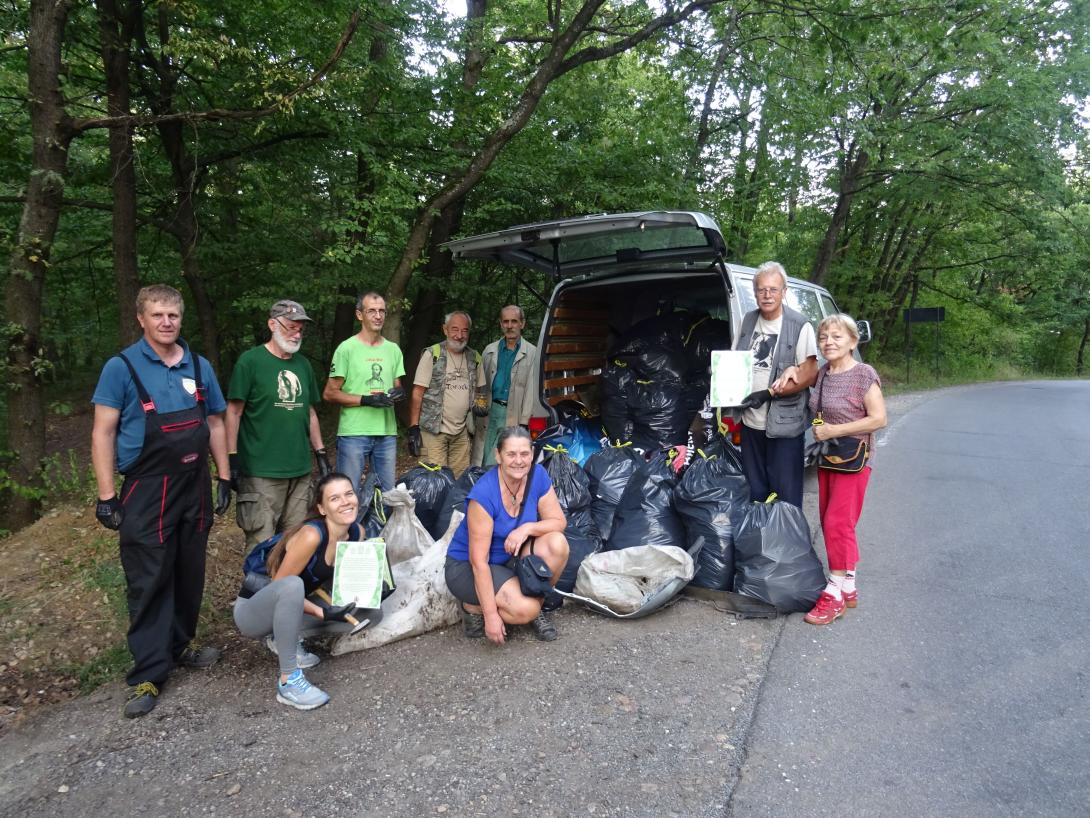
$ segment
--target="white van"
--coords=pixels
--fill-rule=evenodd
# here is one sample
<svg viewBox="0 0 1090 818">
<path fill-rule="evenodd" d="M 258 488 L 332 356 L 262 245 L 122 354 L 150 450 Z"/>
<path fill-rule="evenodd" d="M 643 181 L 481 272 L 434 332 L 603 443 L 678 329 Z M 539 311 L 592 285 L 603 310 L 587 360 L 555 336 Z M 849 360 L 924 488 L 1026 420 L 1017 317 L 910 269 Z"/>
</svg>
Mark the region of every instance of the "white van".
<svg viewBox="0 0 1090 818">
<path fill-rule="evenodd" d="M 598 405 L 598 386 L 612 342 L 636 323 L 659 313 L 661 306 L 707 313 L 728 323 L 735 343 L 744 313 L 757 308 L 752 286 L 754 268 L 725 263 L 726 245 L 716 222 L 704 213 L 692 211 L 653 211 L 591 216 L 518 226 L 445 244 L 456 260 L 480 259 L 549 272 L 556 281 L 541 330 L 540 413 L 530 424 L 535 434 L 556 420 L 554 406 L 566 399 L 575 399 L 593 408 Z M 827 315 L 840 311 L 828 289 L 790 277 L 786 302 L 816 324 Z M 869 323 L 860 321 L 861 342 L 871 339 Z"/>
</svg>

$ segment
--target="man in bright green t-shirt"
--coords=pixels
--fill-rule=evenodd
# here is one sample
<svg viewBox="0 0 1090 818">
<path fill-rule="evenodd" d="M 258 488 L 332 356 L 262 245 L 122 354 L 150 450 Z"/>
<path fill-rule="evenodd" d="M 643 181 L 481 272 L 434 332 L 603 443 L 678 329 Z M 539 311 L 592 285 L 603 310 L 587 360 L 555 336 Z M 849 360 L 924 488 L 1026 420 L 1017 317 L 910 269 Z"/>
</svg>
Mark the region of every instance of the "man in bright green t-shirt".
<svg viewBox="0 0 1090 818">
<path fill-rule="evenodd" d="M 310 320 L 301 304 L 283 299 L 272 306 L 268 323 L 271 335 L 269 341 L 242 354 L 232 373 L 227 396 L 226 431 L 232 479 L 237 484 L 236 516 L 249 548 L 275 534 L 305 520 L 310 502 L 311 482 L 311 452 L 312 448 L 321 474 L 330 471 L 314 407 L 321 397 L 310 362 L 299 353 L 305 323 Z"/>
<path fill-rule="evenodd" d="M 371 471 L 376 473 L 384 491 L 393 487 L 395 481 L 397 426 L 393 405 L 406 396 L 399 380 L 405 373 L 401 348 L 381 335 L 387 313 L 385 298 L 380 294 L 372 291 L 364 294 L 357 301 L 356 314 L 361 323 L 360 332 L 341 343 L 335 351 L 323 395 L 324 399 L 341 407 L 337 436 L 337 469 L 353 480 L 358 495 L 365 464 L 369 462 Z"/>
</svg>

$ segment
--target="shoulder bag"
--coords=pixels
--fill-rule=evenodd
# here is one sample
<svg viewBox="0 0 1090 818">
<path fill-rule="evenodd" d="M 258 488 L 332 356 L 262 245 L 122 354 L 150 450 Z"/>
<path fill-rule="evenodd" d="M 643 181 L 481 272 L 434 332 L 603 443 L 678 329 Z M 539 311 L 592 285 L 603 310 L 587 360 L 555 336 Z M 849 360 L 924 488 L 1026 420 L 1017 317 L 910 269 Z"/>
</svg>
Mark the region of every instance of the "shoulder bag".
<svg viewBox="0 0 1090 818">
<path fill-rule="evenodd" d="M 862 438 L 847 436 L 822 441 L 817 454 L 817 464 L 819 468 L 846 473 L 858 473 L 866 466 L 869 455 L 867 441 Z M 817 387 L 817 413 L 811 425 L 817 426 L 823 425 L 822 398 L 823 385 L 828 369 L 820 377 Z"/>
</svg>

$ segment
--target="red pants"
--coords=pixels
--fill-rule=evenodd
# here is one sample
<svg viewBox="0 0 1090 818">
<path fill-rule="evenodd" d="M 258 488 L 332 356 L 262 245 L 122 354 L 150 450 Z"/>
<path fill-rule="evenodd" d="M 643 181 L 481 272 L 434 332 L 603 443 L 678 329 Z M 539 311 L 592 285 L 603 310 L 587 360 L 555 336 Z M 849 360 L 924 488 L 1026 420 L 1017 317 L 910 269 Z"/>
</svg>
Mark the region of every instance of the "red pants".
<svg viewBox="0 0 1090 818">
<path fill-rule="evenodd" d="M 843 473 L 818 468 L 819 494 L 819 511 L 830 571 L 854 570 L 859 559 L 858 545 L 855 530 L 862 508 L 871 470 L 869 465 L 857 473 Z"/>
</svg>

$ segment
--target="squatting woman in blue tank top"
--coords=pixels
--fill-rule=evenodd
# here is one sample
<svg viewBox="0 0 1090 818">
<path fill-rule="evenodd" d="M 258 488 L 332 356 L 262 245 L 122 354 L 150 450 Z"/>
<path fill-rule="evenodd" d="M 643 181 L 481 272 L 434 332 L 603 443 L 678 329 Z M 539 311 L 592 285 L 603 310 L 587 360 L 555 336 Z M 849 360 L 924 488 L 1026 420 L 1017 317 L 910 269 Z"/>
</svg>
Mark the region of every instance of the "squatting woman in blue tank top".
<svg viewBox="0 0 1090 818">
<path fill-rule="evenodd" d="M 567 523 L 548 475 L 542 467 L 534 464 L 530 434 L 520 426 L 503 428 L 496 441 L 496 465 L 476 482 L 466 500 L 465 517 L 456 531 L 448 548 L 445 577 L 449 589 L 462 603 L 464 633 L 468 638 L 486 637 L 495 644 L 504 643 L 508 625 L 532 624 L 536 637 L 548 642 L 558 637 L 555 625 L 542 610 L 543 598 L 523 595 L 514 568 L 515 559 L 532 551 L 550 567 L 554 586 L 568 559 L 568 544 L 563 532 Z"/>
</svg>

